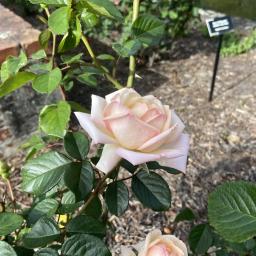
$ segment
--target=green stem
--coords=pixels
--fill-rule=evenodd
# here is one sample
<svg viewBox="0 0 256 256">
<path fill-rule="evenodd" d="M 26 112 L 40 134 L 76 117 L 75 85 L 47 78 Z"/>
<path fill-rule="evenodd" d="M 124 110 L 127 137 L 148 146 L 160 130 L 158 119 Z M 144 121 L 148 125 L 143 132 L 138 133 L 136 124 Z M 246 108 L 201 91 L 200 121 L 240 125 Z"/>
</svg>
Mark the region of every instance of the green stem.
<svg viewBox="0 0 256 256">
<path fill-rule="evenodd" d="M 87 39 L 83 34 L 82 36 L 82 40 L 90 56 L 94 62 L 94 63 L 97 67 L 101 68 L 101 64 L 100 64 L 99 60 L 97 60 L 96 56 L 93 51 L 90 45 L 88 40 Z M 106 73 L 105 76 L 115 87 L 117 89 L 122 89 L 123 87 L 115 78 L 108 73 Z"/>
<path fill-rule="evenodd" d="M 135 56 L 130 56 L 129 70 L 129 74 L 127 82 L 127 87 L 133 87 L 134 80 L 136 67 L 136 60 Z M 138 18 L 139 14 L 140 0 L 133 0 L 133 10 L 132 23 Z"/>
<path fill-rule="evenodd" d="M 56 36 L 57 35 L 53 34 L 53 39 L 52 52 L 52 61 L 54 62 L 55 53 L 56 49 Z"/>
</svg>

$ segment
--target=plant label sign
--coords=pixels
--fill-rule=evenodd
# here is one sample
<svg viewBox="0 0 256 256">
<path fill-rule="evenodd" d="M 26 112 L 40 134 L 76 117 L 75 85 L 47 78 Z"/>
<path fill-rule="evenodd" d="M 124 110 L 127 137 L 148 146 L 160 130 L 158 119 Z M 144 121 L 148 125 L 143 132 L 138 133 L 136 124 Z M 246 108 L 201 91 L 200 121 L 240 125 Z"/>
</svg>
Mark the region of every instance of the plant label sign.
<svg viewBox="0 0 256 256">
<path fill-rule="evenodd" d="M 218 36 L 230 31 L 233 30 L 233 25 L 231 17 L 227 16 L 223 16 L 225 17 L 217 17 L 213 19 L 210 19 L 206 20 L 207 26 L 209 33 L 210 37 Z"/>
</svg>

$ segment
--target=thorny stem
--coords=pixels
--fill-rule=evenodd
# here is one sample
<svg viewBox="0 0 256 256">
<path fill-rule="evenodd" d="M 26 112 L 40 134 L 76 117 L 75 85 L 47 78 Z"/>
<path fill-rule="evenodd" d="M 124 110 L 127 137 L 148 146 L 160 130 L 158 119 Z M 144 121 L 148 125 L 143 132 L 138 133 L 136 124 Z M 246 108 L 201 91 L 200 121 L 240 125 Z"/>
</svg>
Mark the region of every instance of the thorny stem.
<svg viewBox="0 0 256 256">
<path fill-rule="evenodd" d="M 83 34 L 81 38 L 90 56 L 94 62 L 96 66 L 101 68 L 101 65 L 97 59 L 96 56 L 93 51 L 88 40 L 87 39 Z M 124 87 L 113 77 L 108 73 L 106 73 L 105 76 L 115 87 L 116 89 L 120 89 Z"/>
<path fill-rule="evenodd" d="M 115 170 L 115 167 L 114 169 L 104 176 L 99 182 L 93 192 L 92 192 L 90 196 L 85 203 L 79 210 L 76 215 L 77 216 L 81 215 L 87 208 L 92 201 L 98 194 L 101 191 L 102 187 L 105 183 L 105 182 L 111 175 Z"/>
<path fill-rule="evenodd" d="M 129 76 L 127 82 L 127 87 L 132 87 L 134 82 L 135 73 L 136 65 L 136 60 L 135 56 L 130 56 L 129 71 Z M 138 18 L 139 14 L 140 0 L 133 0 L 133 13 L 132 22 L 133 22 Z"/>
</svg>

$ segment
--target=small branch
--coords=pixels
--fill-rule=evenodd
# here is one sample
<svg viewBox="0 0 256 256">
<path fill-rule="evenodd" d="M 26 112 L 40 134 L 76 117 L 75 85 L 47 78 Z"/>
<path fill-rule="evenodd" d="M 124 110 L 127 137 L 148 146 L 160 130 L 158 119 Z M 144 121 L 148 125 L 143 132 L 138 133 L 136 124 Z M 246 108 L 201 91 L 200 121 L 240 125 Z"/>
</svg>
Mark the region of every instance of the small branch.
<svg viewBox="0 0 256 256">
<path fill-rule="evenodd" d="M 131 175 L 127 177 L 120 179 L 114 181 L 109 184 L 111 184 L 116 182 L 128 180 L 133 178 L 140 170 L 139 169 L 137 170 Z"/>
<path fill-rule="evenodd" d="M 133 87 L 134 80 L 136 67 L 136 60 L 135 56 L 130 56 L 129 70 L 129 74 L 127 82 L 127 87 Z M 133 0 L 133 11 L 132 24 L 138 18 L 139 14 L 140 0 Z"/>
<path fill-rule="evenodd" d="M 14 195 L 12 186 L 9 179 L 7 179 L 6 182 L 7 187 L 9 191 L 11 201 L 14 207 L 14 211 L 16 211 L 16 201 Z"/>
<path fill-rule="evenodd" d="M 99 60 L 97 60 L 96 56 L 92 49 L 88 40 L 83 34 L 81 38 L 88 52 L 94 63 L 97 67 L 101 68 L 102 65 L 100 64 Z M 105 76 L 115 87 L 116 89 L 120 89 L 124 87 L 112 76 L 108 73 L 106 73 Z"/>
<path fill-rule="evenodd" d="M 87 39 L 83 34 L 81 38 L 89 54 L 94 61 L 96 60 L 96 56 L 93 51 L 90 45 L 88 40 Z"/>
<path fill-rule="evenodd" d="M 53 38 L 52 53 L 52 60 L 54 64 L 54 60 L 56 48 L 56 36 L 57 35 L 53 34 Z"/>
<path fill-rule="evenodd" d="M 115 170 L 115 168 L 107 174 L 100 180 L 95 189 L 91 194 L 87 201 L 85 203 L 79 210 L 76 215 L 77 216 L 81 215 L 87 208 L 92 201 L 98 194 L 101 191 L 102 187 L 107 179 L 108 179 Z"/>
</svg>

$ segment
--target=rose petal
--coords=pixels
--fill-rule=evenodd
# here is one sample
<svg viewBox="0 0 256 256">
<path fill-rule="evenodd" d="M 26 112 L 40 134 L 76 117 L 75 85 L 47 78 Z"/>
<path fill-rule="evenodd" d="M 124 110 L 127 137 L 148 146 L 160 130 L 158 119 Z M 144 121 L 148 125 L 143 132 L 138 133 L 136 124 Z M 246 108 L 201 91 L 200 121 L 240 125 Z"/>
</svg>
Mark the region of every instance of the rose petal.
<svg viewBox="0 0 256 256">
<path fill-rule="evenodd" d="M 94 122 L 89 114 L 87 114 L 80 112 L 75 112 L 75 114 L 81 126 L 89 135 L 92 139 L 94 143 L 101 143 L 108 144 L 115 143 L 115 140 L 104 131 L 100 129 L 100 128 L 96 126 L 95 122 Z"/>
<path fill-rule="evenodd" d="M 167 249 L 167 246 L 163 244 L 158 244 L 160 245 L 155 245 L 151 247 L 150 248 L 147 253 L 147 256 L 170 256 L 170 255 Z M 176 255 L 178 256 L 178 254 Z"/>
<path fill-rule="evenodd" d="M 175 111 L 172 110 L 171 113 L 171 126 L 175 125 L 177 126 L 171 137 L 169 138 L 168 143 L 175 141 L 181 134 L 183 131 L 185 127 L 185 126 L 181 120 L 176 114 Z"/>
<path fill-rule="evenodd" d="M 106 95 L 105 100 L 106 98 L 107 103 L 110 103 L 112 100 L 117 99 L 115 100 L 120 99 L 120 95 L 130 93 L 132 93 L 140 96 L 134 89 L 130 88 L 123 88 L 110 94 Z"/>
<path fill-rule="evenodd" d="M 112 118 L 124 116 L 128 114 L 129 113 L 129 109 L 125 107 L 125 106 L 120 103 L 116 101 L 113 101 L 105 107 L 103 114 L 104 118 Z"/>
<path fill-rule="evenodd" d="M 161 113 L 161 111 L 160 110 L 156 108 L 151 108 L 153 109 L 149 109 L 141 118 L 142 121 L 147 122 L 151 121 L 152 120 L 156 117 L 160 115 Z"/>
<path fill-rule="evenodd" d="M 158 148 L 164 144 L 169 136 L 171 136 L 172 132 L 176 129 L 176 126 L 174 126 L 167 130 L 168 131 L 163 132 L 156 136 L 146 142 L 140 147 L 137 149 L 144 152 L 151 152 L 158 149 Z"/>
<path fill-rule="evenodd" d="M 146 103 L 147 102 L 148 105 L 152 105 L 152 108 L 159 108 L 157 109 L 161 110 L 162 113 L 164 113 L 164 107 L 160 100 L 155 97 L 156 96 L 150 95 L 146 95 L 148 96 L 144 96 L 143 99 Z"/>
<path fill-rule="evenodd" d="M 168 145 L 164 145 L 165 149 L 162 150 L 162 152 L 166 151 L 165 156 L 161 159 L 158 161 L 160 165 L 165 166 L 172 168 L 174 168 L 180 171 L 185 173 L 186 171 L 187 160 L 189 148 L 189 136 L 186 134 L 181 134 L 181 136 L 175 141 Z M 172 152 L 171 154 L 172 149 L 174 149 L 178 150 L 181 154 L 181 156 L 172 157 Z"/>
<path fill-rule="evenodd" d="M 101 157 L 99 161 L 96 166 L 98 169 L 106 174 L 108 173 L 115 168 L 120 161 L 121 159 L 121 157 L 116 154 L 117 146 L 113 144 L 106 144 L 103 149 Z"/>
<path fill-rule="evenodd" d="M 141 117 L 148 111 L 148 107 L 147 104 L 146 104 L 142 102 L 137 102 L 132 106 L 131 110 L 133 114 L 134 113 L 137 117 Z"/>
<path fill-rule="evenodd" d="M 92 98 L 91 115 L 91 116 L 93 120 L 101 125 L 104 125 L 103 120 L 103 112 L 106 105 L 106 102 L 104 98 L 94 95 L 92 95 L 91 98 Z"/>
<path fill-rule="evenodd" d="M 142 99 L 141 95 L 137 93 L 134 89 L 129 89 L 124 92 L 125 93 L 120 94 L 120 102 L 126 106 L 130 108 L 137 102 L 141 100 Z"/>
<path fill-rule="evenodd" d="M 134 248 L 138 251 L 140 256 L 146 256 L 147 251 L 151 243 L 155 241 L 156 240 L 161 237 L 161 233 L 162 234 L 160 230 L 156 229 L 157 230 L 154 230 L 147 235 L 145 242 L 141 242 L 134 246 Z"/>
<path fill-rule="evenodd" d="M 129 248 L 124 246 L 121 246 L 121 256 L 136 256 L 134 252 L 133 253 L 132 249 Z"/>
<path fill-rule="evenodd" d="M 167 118 L 166 115 L 162 114 L 161 114 L 157 116 L 148 122 L 147 123 L 152 126 L 161 131 L 163 128 Z"/>
<path fill-rule="evenodd" d="M 170 109 L 168 105 L 164 105 L 165 112 L 166 118 L 167 116 L 165 124 L 162 130 L 164 131 L 168 130 L 171 126 L 171 113 Z"/>
<path fill-rule="evenodd" d="M 107 127 L 110 127 L 113 134 L 116 139 L 123 147 L 131 149 L 135 149 L 139 147 L 147 141 L 153 137 L 159 134 L 159 131 L 157 130 L 153 127 L 139 120 L 138 118 L 131 114 L 128 114 L 125 116 L 117 118 L 105 119 L 104 121 Z"/>
<path fill-rule="evenodd" d="M 180 249 L 183 253 L 183 255 L 181 256 L 188 256 L 188 253 L 187 248 L 184 242 L 179 239 L 176 237 L 172 235 L 164 235 L 163 237 L 166 242 L 168 241 L 172 241 L 175 246 Z"/>
<path fill-rule="evenodd" d="M 182 152 L 179 150 L 171 149 L 173 150 L 168 150 L 156 151 L 149 153 L 144 153 L 136 151 L 134 151 L 119 147 L 117 150 L 117 154 L 121 157 L 125 159 L 134 165 L 137 165 L 145 163 L 152 161 L 158 161 L 162 158 L 167 158 L 165 157 L 173 158 L 177 158 L 182 156 Z"/>
<path fill-rule="evenodd" d="M 160 165 L 165 166 L 176 169 L 182 172 L 185 172 L 186 168 L 187 159 L 189 146 L 189 139 L 187 134 L 182 134 L 179 139 L 172 143 L 168 145 L 164 145 L 164 147 L 156 151 L 148 153 L 144 153 L 130 150 L 118 147 L 117 154 L 121 157 L 125 159 L 134 165 L 138 165 L 144 163 L 152 161 L 158 161 Z"/>
</svg>

